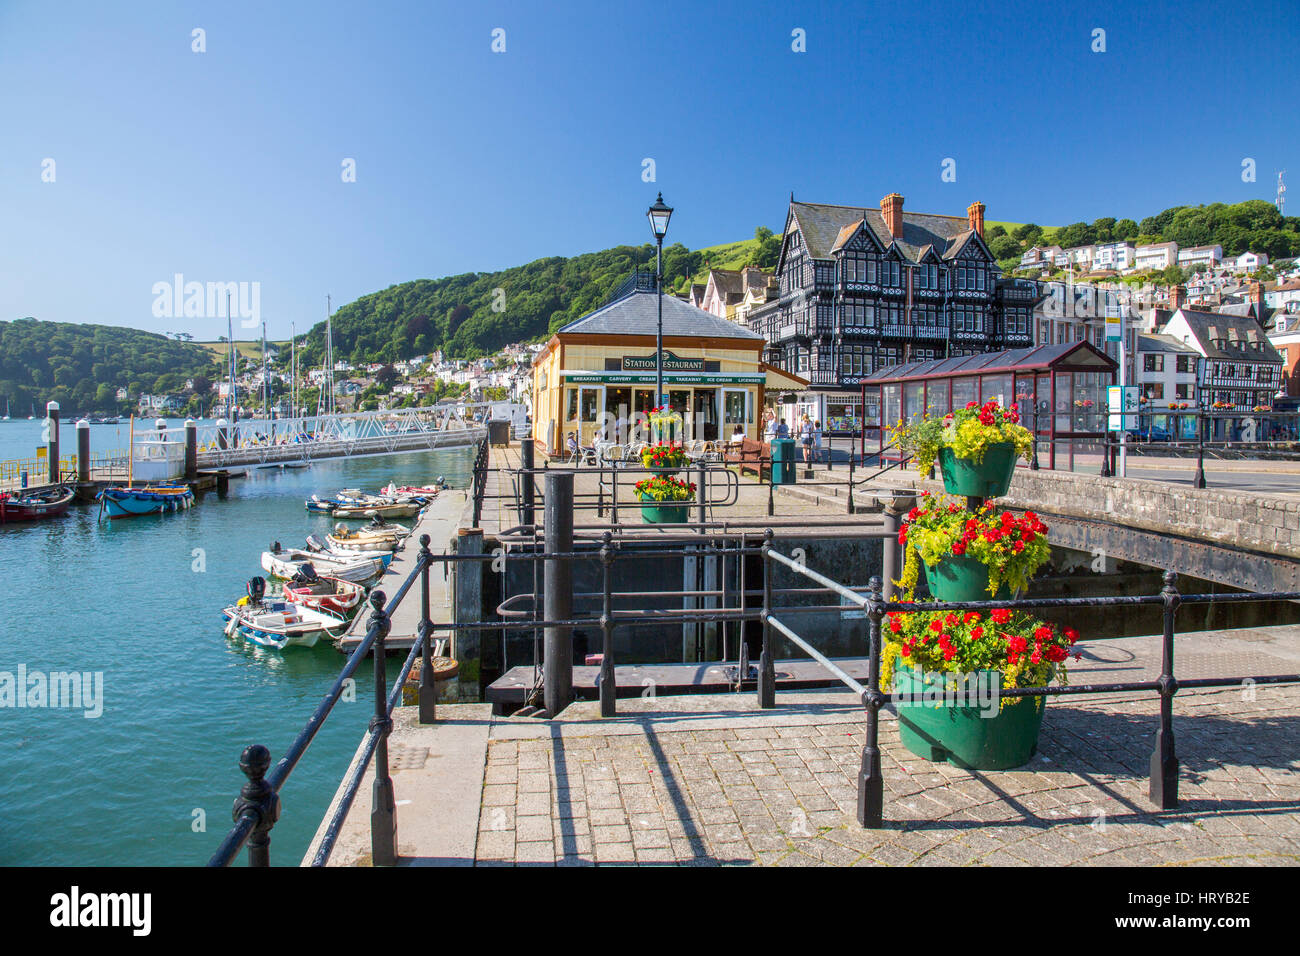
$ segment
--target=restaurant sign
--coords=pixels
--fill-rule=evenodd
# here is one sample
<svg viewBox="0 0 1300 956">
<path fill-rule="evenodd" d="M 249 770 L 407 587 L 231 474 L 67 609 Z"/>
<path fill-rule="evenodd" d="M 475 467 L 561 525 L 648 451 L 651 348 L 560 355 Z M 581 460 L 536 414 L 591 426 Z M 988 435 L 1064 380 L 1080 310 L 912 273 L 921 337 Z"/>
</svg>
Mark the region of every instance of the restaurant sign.
<svg viewBox="0 0 1300 956">
<path fill-rule="evenodd" d="M 702 372 L 704 368 L 704 360 L 700 358 L 680 358 L 670 351 L 664 350 L 663 355 L 663 371 L 696 372 Z M 653 371 L 657 369 L 656 355 L 652 354 L 648 356 L 622 356 L 622 370 L 627 371 Z"/>
<path fill-rule="evenodd" d="M 755 384 L 763 384 L 766 379 L 764 374 L 736 373 L 665 373 L 665 383 L 673 385 L 696 385 L 701 386 Z M 655 374 L 637 374 L 614 372 L 564 372 L 563 377 L 568 384 L 591 384 L 622 385 L 637 384 L 654 385 L 657 380 Z"/>
</svg>

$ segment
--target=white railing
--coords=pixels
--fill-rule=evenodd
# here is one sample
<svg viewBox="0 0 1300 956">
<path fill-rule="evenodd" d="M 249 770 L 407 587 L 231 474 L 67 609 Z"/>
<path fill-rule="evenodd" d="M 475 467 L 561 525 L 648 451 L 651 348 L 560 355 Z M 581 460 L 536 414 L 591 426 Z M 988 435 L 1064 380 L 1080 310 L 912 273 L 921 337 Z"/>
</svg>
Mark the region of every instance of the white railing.
<svg viewBox="0 0 1300 956">
<path fill-rule="evenodd" d="M 347 456 L 381 454 L 473 444 L 484 436 L 488 403 L 468 403 L 322 416 L 267 419 L 245 419 L 222 426 L 212 421 L 197 426 L 197 467 L 204 468 L 300 461 Z M 181 427 L 136 432 L 137 445 L 147 443 L 156 450 L 161 442 L 184 448 L 185 428 Z M 142 449 L 137 447 L 137 460 Z"/>
</svg>

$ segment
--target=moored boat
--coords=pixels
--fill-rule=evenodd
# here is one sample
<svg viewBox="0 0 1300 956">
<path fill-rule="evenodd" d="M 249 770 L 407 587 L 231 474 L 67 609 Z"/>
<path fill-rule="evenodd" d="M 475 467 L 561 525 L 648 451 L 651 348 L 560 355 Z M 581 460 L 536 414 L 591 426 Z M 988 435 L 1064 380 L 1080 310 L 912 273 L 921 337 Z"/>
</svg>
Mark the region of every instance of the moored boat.
<svg viewBox="0 0 1300 956">
<path fill-rule="evenodd" d="M 187 485 L 156 484 L 140 488 L 126 487 L 106 487 L 100 492 L 101 512 L 111 518 L 139 516 L 184 510 L 192 506 L 195 500 L 193 492 Z"/>
<path fill-rule="evenodd" d="M 336 504 L 332 512 L 336 518 L 356 519 L 377 517 L 388 518 L 412 517 L 418 514 L 422 505 L 416 502 L 398 502 L 386 503 L 366 502 L 353 505 L 342 503 Z"/>
<path fill-rule="evenodd" d="M 273 550 L 261 553 L 261 567 L 273 576 L 285 579 L 291 579 L 302 570 L 302 565 L 311 563 L 317 572 L 355 583 L 362 583 L 382 574 L 391 559 L 391 553 L 381 557 L 341 556 L 295 549 L 280 549 L 277 542 Z"/>
<path fill-rule="evenodd" d="M 402 539 L 410 534 L 410 529 L 400 525 L 372 524 L 353 532 L 341 523 L 335 526 L 334 533 L 327 535 L 325 540 L 334 548 L 349 551 L 386 550 L 396 550 Z"/>
<path fill-rule="evenodd" d="M 283 598 L 291 603 L 340 615 L 346 617 L 358 606 L 365 594 L 365 588 L 359 584 L 328 575 L 318 576 L 311 562 L 302 565 L 302 570 L 283 586 Z"/>
<path fill-rule="evenodd" d="M 223 616 L 227 621 L 225 632 L 227 636 L 238 635 L 251 642 L 261 646 L 279 649 L 289 646 L 313 647 L 322 636 L 335 637 L 347 627 L 346 618 L 327 611 L 279 600 L 266 600 L 265 595 L 265 580 L 256 576 L 248 583 L 248 597 L 222 611 Z"/>
<path fill-rule="evenodd" d="M 0 524 L 15 522 L 39 520 L 62 516 L 66 513 L 74 497 L 74 491 L 63 486 L 57 486 L 44 490 L 15 495 L 8 493 L 0 493 Z"/>
</svg>

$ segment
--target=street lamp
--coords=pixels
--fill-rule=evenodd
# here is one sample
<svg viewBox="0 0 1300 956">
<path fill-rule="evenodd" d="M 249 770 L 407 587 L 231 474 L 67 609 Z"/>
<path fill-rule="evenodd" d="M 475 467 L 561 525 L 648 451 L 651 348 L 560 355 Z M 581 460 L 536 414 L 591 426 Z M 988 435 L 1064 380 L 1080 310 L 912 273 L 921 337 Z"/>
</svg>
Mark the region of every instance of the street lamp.
<svg viewBox="0 0 1300 956">
<path fill-rule="evenodd" d="M 662 312 L 663 298 L 662 245 L 673 210 L 664 203 L 661 191 L 656 201 L 648 210 L 647 216 L 657 243 L 657 259 L 656 280 L 658 316 L 656 347 L 656 408 L 667 403 L 663 390 L 663 335 Z"/>
</svg>

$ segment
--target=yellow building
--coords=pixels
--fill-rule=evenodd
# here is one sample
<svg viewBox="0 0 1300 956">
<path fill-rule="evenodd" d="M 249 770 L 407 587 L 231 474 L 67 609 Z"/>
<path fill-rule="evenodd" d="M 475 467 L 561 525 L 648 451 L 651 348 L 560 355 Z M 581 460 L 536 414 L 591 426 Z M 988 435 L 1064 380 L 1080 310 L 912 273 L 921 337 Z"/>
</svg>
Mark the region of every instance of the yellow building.
<svg viewBox="0 0 1300 956">
<path fill-rule="evenodd" d="M 655 406 L 657 302 L 652 276 L 638 276 L 625 295 L 559 329 L 533 361 L 533 438 L 540 450 L 552 455 L 563 454 L 568 435 L 576 435 L 581 445 L 590 447 L 599 436 L 620 442 L 635 434 L 634 427 Z M 712 315 L 672 295 L 663 296 L 663 379 L 670 406 L 683 417 L 681 437 L 688 440 L 726 441 L 739 431 L 759 440 L 765 390 L 804 390 L 807 381 L 762 362 L 764 338 L 735 323 Z"/>
</svg>

